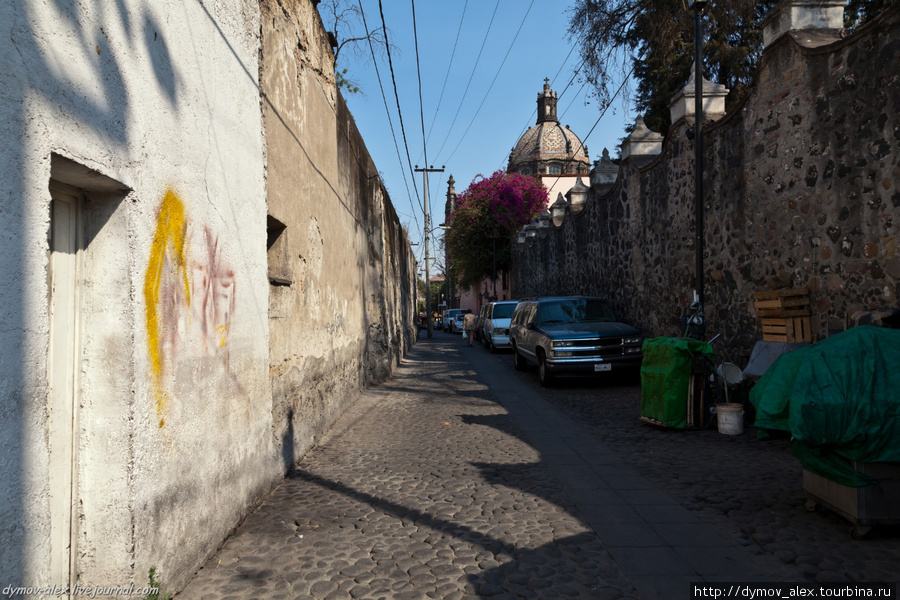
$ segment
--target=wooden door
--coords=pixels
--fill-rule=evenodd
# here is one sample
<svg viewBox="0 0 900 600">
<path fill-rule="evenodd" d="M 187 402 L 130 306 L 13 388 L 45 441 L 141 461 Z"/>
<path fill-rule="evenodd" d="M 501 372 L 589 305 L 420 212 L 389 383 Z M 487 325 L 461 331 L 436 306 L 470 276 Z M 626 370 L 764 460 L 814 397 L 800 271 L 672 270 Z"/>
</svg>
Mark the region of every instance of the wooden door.
<svg viewBox="0 0 900 600">
<path fill-rule="evenodd" d="M 76 189 L 54 183 L 50 185 L 51 197 L 50 276 L 50 333 L 48 369 L 49 389 L 49 440 L 50 462 L 49 466 L 51 545 L 51 573 L 53 585 L 69 587 L 73 580 L 73 523 L 75 456 L 75 441 L 74 437 L 76 413 L 78 343 L 79 269 L 82 242 L 80 232 L 81 195 Z"/>
</svg>

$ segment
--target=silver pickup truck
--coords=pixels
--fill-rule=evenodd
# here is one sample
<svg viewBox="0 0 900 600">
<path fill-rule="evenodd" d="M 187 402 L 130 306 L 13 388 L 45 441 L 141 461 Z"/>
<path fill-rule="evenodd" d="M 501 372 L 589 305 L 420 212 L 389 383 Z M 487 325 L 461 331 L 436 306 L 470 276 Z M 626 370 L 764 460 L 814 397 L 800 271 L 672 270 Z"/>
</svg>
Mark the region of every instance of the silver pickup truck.
<svg viewBox="0 0 900 600">
<path fill-rule="evenodd" d="M 638 370 L 642 361 L 643 334 L 632 326 L 619 322 L 609 305 L 601 298 L 579 297 L 551 297 L 520 301 L 513 315 L 509 331 L 516 369 L 523 370 L 531 363 L 537 363 L 539 380 L 543 386 L 550 386 L 556 375 L 594 375 L 622 369 Z"/>
</svg>

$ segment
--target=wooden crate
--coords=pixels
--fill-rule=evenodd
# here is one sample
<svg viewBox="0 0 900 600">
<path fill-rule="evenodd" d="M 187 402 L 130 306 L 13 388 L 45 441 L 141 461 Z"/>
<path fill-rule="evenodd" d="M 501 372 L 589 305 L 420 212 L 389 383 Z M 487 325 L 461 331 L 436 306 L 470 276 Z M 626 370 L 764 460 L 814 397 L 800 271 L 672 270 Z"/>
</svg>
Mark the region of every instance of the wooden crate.
<svg viewBox="0 0 900 600">
<path fill-rule="evenodd" d="M 812 342 L 809 316 L 800 316 L 798 317 L 774 318 L 762 318 L 763 341 L 782 342 L 790 343 L 799 342 Z"/>
<path fill-rule="evenodd" d="M 810 316 L 810 306 L 808 288 L 801 289 L 788 289 L 759 291 L 754 293 L 757 316 L 762 318 L 769 317 L 780 317 L 778 318 Z"/>
</svg>

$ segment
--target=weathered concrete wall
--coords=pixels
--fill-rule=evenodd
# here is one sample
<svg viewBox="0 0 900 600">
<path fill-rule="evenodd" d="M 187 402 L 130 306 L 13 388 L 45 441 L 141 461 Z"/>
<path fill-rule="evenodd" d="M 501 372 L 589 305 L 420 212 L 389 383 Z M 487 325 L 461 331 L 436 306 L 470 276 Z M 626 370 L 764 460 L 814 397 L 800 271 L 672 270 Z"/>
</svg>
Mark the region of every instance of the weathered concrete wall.
<svg viewBox="0 0 900 600">
<path fill-rule="evenodd" d="M 715 347 L 727 358 L 743 362 L 761 336 L 753 307 L 753 291 L 770 288 L 810 287 L 813 306 L 812 331 L 818 339 L 851 325 L 857 312 L 900 305 L 900 256 L 895 222 L 900 204 L 900 22 L 896 7 L 848 38 L 817 48 L 806 47 L 793 36 L 786 36 L 765 50 L 757 83 L 748 100 L 725 119 L 705 127 L 705 305 L 708 335 L 722 334 Z M 605 194 L 592 193 L 582 214 L 568 216 L 560 229 L 551 228 L 545 237 L 518 247 L 513 288 L 517 296 L 552 293 L 591 293 L 608 297 L 618 311 L 651 335 L 678 335 L 681 313 L 691 301 L 695 272 L 693 179 L 694 147 L 686 132 L 692 125 L 682 120 L 672 127 L 659 157 L 625 159 L 616 186 Z"/>
<path fill-rule="evenodd" d="M 289 50 L 262 44 L 259 0 L 227 0 L 213 3 L 139 0 L 63 2 L 0 2 L 0 135 L 5 150 L 0 154 L 0 424 L 0 582 L 15 586 L 145 584 L 152 564 L 169 591 L 179 589 L 319 432 L 329 425 L 365 383 L 387 377 L 413 338 L 414 273 L 410 248 L 357 132 L 329 77 L 334 70 L 319 18 L 306 0 L 295 13 L 303 40 L 283 38 Z M 289 82 L 267 79 L 272 86 L 261 92 L 261 49 L 277 60 L 315 70 Z M 282 215 L 291 244 L 266 247 L 267 213 Z M 292 286 L 272 285 L 269 279 L 280 266 L 289 266 Z M 273 17 L 284 14 L 263 2 L 269 43 Z M 273 166 L 266 180 L 267 134 Z M 293 434 L 284 415 L 294 408 Z"/>
<path fill-rule="evenodd" d="M 309 0 L 262 1 L 262 104 L 267 142 L 268 215 L 276 220 L 269 251 L 270 297 L 270 340 L 274 442 L 281 448 L 285 470 L 314 443 L 316 439 L 354 400 L 364 385 L 385 379 L 414 339 L 415 269 L 410 247 L 372 161 L 334 82 L 334 58 L 318 13 Z"/>
</svg>

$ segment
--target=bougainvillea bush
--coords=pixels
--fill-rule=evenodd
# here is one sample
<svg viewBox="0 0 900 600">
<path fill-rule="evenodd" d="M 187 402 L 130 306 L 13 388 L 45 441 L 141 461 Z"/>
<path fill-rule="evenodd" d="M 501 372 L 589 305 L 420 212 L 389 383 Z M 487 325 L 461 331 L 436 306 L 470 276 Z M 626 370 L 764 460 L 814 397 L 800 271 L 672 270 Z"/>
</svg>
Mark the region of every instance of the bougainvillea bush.
<svg viewBox="0 0 900 600">
<path fill-rule="evenodd" d="M 455 210 L 450 216 L 446 239 L 451 267 L 459 285 L 465 288 L 476 285 L 493 274 L 495 253 L 497 272 L 508 270 L 510 266 L 512 245 L 519 230 L 542 211 L 547 203 L 547 193 L 541 182 L 535 177 L 515 173 L 508 173 L 501 170 L 486 178 L 476 180 L 460 195 Z"/>
</svg>

